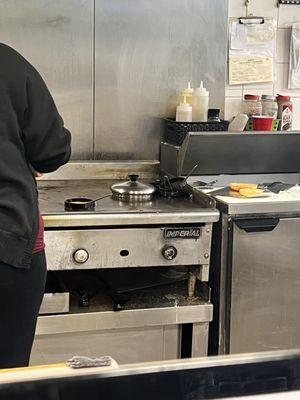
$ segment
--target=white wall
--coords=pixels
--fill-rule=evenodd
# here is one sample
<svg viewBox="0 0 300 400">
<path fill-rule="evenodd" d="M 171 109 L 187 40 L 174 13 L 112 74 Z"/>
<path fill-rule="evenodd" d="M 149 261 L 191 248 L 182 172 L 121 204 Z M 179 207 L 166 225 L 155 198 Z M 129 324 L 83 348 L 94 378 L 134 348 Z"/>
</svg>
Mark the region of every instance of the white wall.
<svg viewBox="0 0 300 400">
<path fill-rule="evenodd" d="M 300 130 L 300 90 L 288 90 L 288 72 L 289 50 L 289 43 L 291 31 L 291 22 L 300 22 L 300 6 L 287 6 L 281 5 L 279 9 L 277 6 L 277 0 L 249 0 L 248 6 L 245 5 L 246 0 L 229 0 L 229 17 L 237 17 L 249 15 L 250 13 L 257 16 L 267 16 L 275 18 L 277 22 L 277 78 L 275 83 L 269 84 L 270 83 L 236 86 L 226 86 L 226 95 L 225 118 L 230 120 L 240 110 L 242 97 L 245 93 L 262 94 L 289 94 L 292 96 L 295 110 L 293 128 Z"/>
</svg>

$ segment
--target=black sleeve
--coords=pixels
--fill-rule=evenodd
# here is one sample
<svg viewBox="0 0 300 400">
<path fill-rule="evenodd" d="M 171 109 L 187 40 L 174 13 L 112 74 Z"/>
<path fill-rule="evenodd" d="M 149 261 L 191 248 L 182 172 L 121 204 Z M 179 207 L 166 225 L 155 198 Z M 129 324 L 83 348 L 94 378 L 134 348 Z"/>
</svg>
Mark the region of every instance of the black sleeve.
<svg viewBox="0 0 300 400">
<path fill-rule="evenodd" d="M 68 162 L 71 152 L 71 137 L 70 133 L 64 126 L 63 120 L 59 114 L 53 99 L 45 83 L 37 71 L 34 70 L 28 77 L 26 83 L 27 107 L 24 118 L 24 126 L 22 132 L 26 156 L 28 161 L 37 172 L 45 173 L 54 171 L 64 164 Z"/>
</svg>

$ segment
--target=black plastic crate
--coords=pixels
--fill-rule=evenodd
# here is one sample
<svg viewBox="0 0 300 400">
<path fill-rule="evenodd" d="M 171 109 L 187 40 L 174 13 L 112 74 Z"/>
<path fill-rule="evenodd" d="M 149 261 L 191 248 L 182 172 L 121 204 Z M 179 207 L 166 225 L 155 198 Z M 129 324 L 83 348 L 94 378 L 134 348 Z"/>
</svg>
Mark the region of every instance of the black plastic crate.
<svg viewBox="0 0 300 400">
<path fill-rule="evenodd" d="M 190 132 L 217 131 L 228 131 L 229 121 L 222 120 L 219 122 L 176 122 L 175 119 L 167 118 L 165 120 L 165 124 L 164 139 L 166 142 L 180 146 L 184 140 L 186 135 Z"/>
</svg>

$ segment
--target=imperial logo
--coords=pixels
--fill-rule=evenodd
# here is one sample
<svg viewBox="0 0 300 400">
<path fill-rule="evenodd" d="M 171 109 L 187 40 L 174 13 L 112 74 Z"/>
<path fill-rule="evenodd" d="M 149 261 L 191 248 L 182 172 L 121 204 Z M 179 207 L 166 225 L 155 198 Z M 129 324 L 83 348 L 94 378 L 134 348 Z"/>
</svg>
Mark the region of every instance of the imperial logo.
<svg viewBox="0 0 300 400">
<path fill-rule="evenodd" d="M 196 239 L 200 238 L 201 234 L 201 228 L 195 227 L 191 228 L 166 228 L 164 231 L 164 238 L 167 239 L 174 239 L 178 238 L 183 239 Z"/>
</svg>

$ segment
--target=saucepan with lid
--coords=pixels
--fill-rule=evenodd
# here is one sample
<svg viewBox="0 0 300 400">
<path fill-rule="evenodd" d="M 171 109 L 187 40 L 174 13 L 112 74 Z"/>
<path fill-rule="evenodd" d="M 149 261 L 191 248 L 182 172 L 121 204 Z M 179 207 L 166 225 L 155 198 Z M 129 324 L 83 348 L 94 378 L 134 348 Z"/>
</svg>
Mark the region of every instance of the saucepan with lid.
<svg viewBox="0 0 300 400">
<path fill-rule="evenodd" d="M 129 181 L 115 184 L 111 186 L 112 196 L 113 199 L 128 202 L 141 202 L 153 200 L 152 199 L 155 192 L 155 188 L 152 184 L 143 183 L 138 180 L 139 175 L 135 174 L 129 174 Z"/>
</svg>

